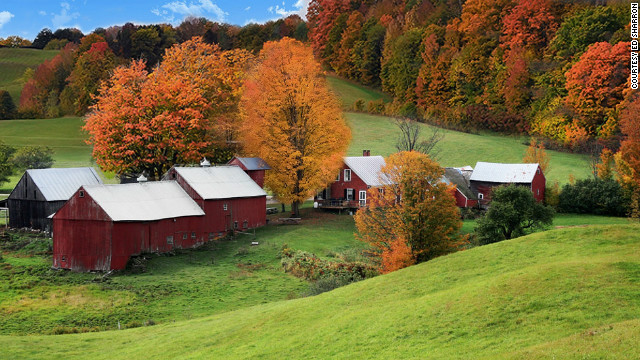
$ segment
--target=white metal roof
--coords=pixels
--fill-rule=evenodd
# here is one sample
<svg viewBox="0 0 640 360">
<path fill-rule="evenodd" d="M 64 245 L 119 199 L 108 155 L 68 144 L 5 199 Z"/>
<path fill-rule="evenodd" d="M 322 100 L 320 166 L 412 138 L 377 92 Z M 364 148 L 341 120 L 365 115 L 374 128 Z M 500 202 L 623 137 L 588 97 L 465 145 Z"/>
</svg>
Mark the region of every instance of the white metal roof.
<svg viewBox="0 0 640 360">
<path fill-rule="evenodd" d="M 244 166 L 247 170 L 270 170 L 271 168 L 262 158 L 256 157 L 235 157 L 235 159 L 238 159 Z"/>
<path fill-rule="evenodd" d="M 175 167 L 176 172 L 204 199 L 218 199 L 266 196 L 266 192 L 258 185 L 238 166 L 215 166 L 213 167 Z"/>
<path fill-rule="evenodd" d="M 537 163 L 531 164 L 507 164 L 499 163 L 477 162 L 470 179 L 472 181 L 476 181 L 502 183 L 531 183 L 539 166 Z"/>
<path fill-rule="evenodd" d="M 102 184 L 102 180 L 97 174 L 94 168 L 87 167 L 81 168 L 59 168 L 37 169 L 30 169 L 26 171 L 39 189 L 47 201 L 56 201 L 67 200 L 83 185 L 87 185 Z"/>
<path fill-rule="evenodd" d="M 204 215 L 203 211 L 191 197 L 180 187 L 176 181 L 159 181 L 153 182 L 107 185 L 99 185 L 83 186 L 86 192 L 108 215 L 114 221 L 149 221 L 188 216 L 199 216 Z"/>
<path fill-rule="evenodd" d="M 355 172 L 360 179 L 370 186 L 380 186 L 386 184 L 380 177 L 380 172 L 383 166 L 385 166 L 385 159 L 381 156 L 358 156 L 354 157 L 345 157 L 344 160 L 345 164 L 354 172 Z"/>
</svg>

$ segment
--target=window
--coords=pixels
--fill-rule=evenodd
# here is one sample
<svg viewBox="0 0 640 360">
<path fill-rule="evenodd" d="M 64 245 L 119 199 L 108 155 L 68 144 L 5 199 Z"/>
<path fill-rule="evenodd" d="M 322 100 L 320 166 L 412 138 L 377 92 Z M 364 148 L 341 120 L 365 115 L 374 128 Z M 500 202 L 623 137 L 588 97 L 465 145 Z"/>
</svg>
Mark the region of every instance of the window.
<svg viewBox="0 0 640 360">
<path fill-rule="evenodd" d="M 349 169 L 345 169 L 344 172 L 344 181 L 347 182 L 351 181 L 351 170 Z"/>
<path fill-rule="evenodd" d="M 191 232 L 191 239 L 196 239 L 196 232 Z"/>
<path fill-rule="evenodd" d="M 354 200 L 354 198 L 355 190 L 353 189 L 348 188 L 346 189 L 345 190 L 345 199 L 349 201 Z"/>
<path fill-rule="evenodd" d="M 62 263 L 63 262 L 66 262 L 66 256 L 63 255 L 61 258 Z"/>
<path fill-rule="evenodd" d="M 539 174 L 541 173 L 541 169 L 539 167 L 537 170 L 538 175 Z"/>
<path fill-rule="evenodd" d="M 483 193 L 478 193 L 478 198 L 479 200 L 483 200 L 484 198 Z"/>
<path fill-rule="evenodd" d="M 338 172 L 337 176 L 335 181 L 337 182 L 340 181 L 340 173 Z"/>
<path fill-rule="evenodd" d="M 183 240 L 187 240 L 188 236 L 189 235 L 185 232 L 184 234 L 183 232 L 182 238 Z"/>
<path fill-rule="evenodd" d="M 384 195 L 384 188 L 381 187 L 379 188 L 378 189 L 379 194 Z"/>
<path fill-rule="evenodd" d="M 33 198 L 36 199 L 37 197 L 36 190 L 34 190 L 33 193 Z"/>
<path fill-rule="evenodd" d="M 359 191 L 359 206 L 362 207 L 366 206 L 366 191 Z"/>
<path fill-rule="evenodd" d="M 248 229 L 248 222 L 246 219 L 243 223 L 243 229 Z"/>
<path fill-rule="evenodd" d="M 225 202 L 223 205 L 223 211 L 227 211 L 228 210 L 228 206 Z"/>
<path fill-rule="evenodd" d="M 171 235 L 166 237 L 167 244 L 172 245 L 173 245 L 173 243 L 174 237 Z"/>
<path fill-rule="evenodd" d="M 538 196 L 540 195 L 540 189 L 536 189 L 538 190 L 536 191 Z"/>
<path fill-rule="evenodd" d="M 238 229 L 238 221 L 234 221 L 234 229 Z"/>
<path fill-rule="evenodd" d="M 80 190 L 79 193 L 79 197 L 83 198 L 85 194 L 84 191 L 85 190 Z"/>
</svg>

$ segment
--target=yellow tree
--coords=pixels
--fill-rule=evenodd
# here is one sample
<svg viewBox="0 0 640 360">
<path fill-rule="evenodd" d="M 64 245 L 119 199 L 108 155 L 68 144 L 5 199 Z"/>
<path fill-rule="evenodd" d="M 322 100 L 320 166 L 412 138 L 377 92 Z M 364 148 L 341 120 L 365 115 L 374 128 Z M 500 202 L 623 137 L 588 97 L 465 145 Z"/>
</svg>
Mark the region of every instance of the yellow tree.
<svg viewBox="0 0 640 360">
<path fill-rule="evenodd" d="M 443 170 L 437 163 L 424 154 L 413 151 L 393 154 L 387 159 L 386 164 L 381 171 L 381 180 L 388 184 L 378 188 L 372 188 L 368 191 L 369 207 L 356 212 L 355 221 L 358 232 L 357 237 L 373 247 L 373 252 L 379 259 L 381 273 L 387 273 L 408 266 L 417 262 L 423 262 L 456 250 L 466 241 L 466 237 L 461 237 L 458 233 L 462 224 L 453 194 L 453 189 L 441 181 Z"/>
<path fill-rule="evenodd" d="M 241 103 L 243 118 L 242 132 L 246 153 L 262 157 L 273 169 L 266 174 L 265 185 L 284 203 L 291 203 L 295 216 L 299 216 L 299 205 L 318 189 L 324 187 L 335 177 L 350 140 L 350 131 L 342 115 L 338 102 L 328 88 L 319 64 L 315 60 L 310 48 L 293 39 L 285 38 L 277 42 L 267 42 L 260 53 L 257 65 L 248 77 Z"/>
<path fill-rule="evenodd" d="M 549 157 L 545 150 L 544 144 L 542 142 L 538 143 L 534 138 L 531 138 L 529 147 L 527 149 L 523 158 L 523 163 L 538 163 L 540 167 L 544 174 L 546 174 L 549 167 Z"/>
</svg>

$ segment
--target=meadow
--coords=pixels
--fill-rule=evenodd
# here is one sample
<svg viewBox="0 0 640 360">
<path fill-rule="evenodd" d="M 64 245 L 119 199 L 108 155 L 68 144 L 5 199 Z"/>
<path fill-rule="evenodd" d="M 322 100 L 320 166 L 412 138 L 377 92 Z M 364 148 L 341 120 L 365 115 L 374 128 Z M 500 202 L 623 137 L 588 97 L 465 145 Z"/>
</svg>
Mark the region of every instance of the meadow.
<svg viewBox="0 0 640 360">
<path fill-rule="evenodd" d="M 53 58 L 60 51 L 54 50 L 20 49 L 4 48 L 0 48 L 0 89 L 8 91 L 17 105 L 19 103 L 20 95 L 24 84 L 23 79 L 24 74 L 27 68 L 35 69 L 40 64 L 49 59 Z"/>
<path fill-rule="evenodd" d="M 71 357 L 92 359 L 145 358 L 336 358 L 539 359 L 546 358 L 583 359 L 587 358 L 630 359 L 640 357 L 637 338 L 640 334 L 640 244 L 639 225 L 617 225 L 553 230 L 456 253 L 386 275 L 356 283 L 313 297 L 263 304 L 191 320 L 128 330 L 58 336 L 0 336 L 0 357 L 33 358 Z M 196 306 L 196 299 L 184 306 Z"/>
</svg>

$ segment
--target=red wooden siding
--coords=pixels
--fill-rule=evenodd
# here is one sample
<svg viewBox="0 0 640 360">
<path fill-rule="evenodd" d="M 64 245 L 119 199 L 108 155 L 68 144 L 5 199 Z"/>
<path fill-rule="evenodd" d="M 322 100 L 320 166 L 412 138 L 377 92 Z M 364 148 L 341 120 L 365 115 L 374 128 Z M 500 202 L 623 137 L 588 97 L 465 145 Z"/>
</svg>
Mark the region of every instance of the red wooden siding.
<svg viewBox="0 0 640 360">
<path fill-rule="evenodd" d="M 534 198 L 539 202 L 544 201 L 545 195 L 546 181 L 545 177 L 539 167 L 534 177 L 531 184 L 531 188 Z"/>
<path fill-rule="evenodd" d="M 235 158 L 234 158 L 227 164 L 230 165 L 234 165 L 238 166 L 244 170 L 254 181 L 255 182 L 262 188 L 264 187 L 265 170 L 247 170 L 246 168 L 239 159 Z"/>
<path fill-rule="evenodd" d="M 354 200 L 359 200 L 359 191 L 367 191 L 368 187 L 364 181 L 362 181 L 354 171 L 351 171 L 351 181 L 344 181 L 344 170 L 347 169 L 351 170 L 345 163 L 340 171 L 340 180 L 336 181 L 331 184 L 331 190 L 330 199 L 341 199 L 345 198 L 345 190 L 349 188 L 354 190 Z M 367 196 L 367 204 L 369 202 Z"/>
</svg>

